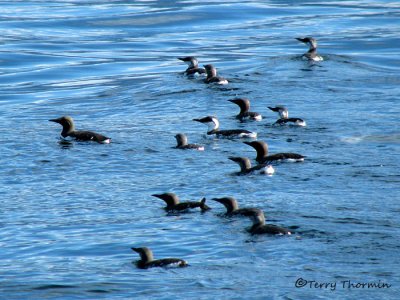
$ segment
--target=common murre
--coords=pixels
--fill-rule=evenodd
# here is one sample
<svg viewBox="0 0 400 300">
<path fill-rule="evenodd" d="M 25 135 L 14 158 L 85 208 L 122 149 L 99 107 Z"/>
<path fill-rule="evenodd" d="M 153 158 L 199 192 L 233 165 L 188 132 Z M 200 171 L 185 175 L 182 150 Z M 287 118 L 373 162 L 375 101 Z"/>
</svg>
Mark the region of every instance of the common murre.
<svg viewBox="0 0 400 300">
<path fill-rule="evenodd" d="M 183 150 L 190 149 L 201 151 L 204 151 L 204 146 L 196 144 L 189 144 L 188 141 L 187 136 L 184 134 L 180 133 L 176 135 L 175 136 L 177 142 L 177 146 L 174 148 L 181 149 L 185 149 Z"/>
<path fill-rule="evenodd" d="M 198 66 L 198 61 L 195 57 L 191 56 L 186 56 L 188 57 L 179 57 L 178 59 L 184 62 L 188 65 L 188 67 L 185 71 L 184 74 L 189 75 L 201 74 L 205 74 L 206 73 L 205 69 Z"/>
<path fill-rule="evenodd" d="M 306 126 L 306 122 L 303 119 L 299 118 L 289 118 L 289 114 L 288 109 L 284 106 L 278 105 L 280 106 L 271 107 L 267 107 L 271 110 L 278 113 L 280 118 L 273 124 L 284 125 L 286 124 L 291 125 L 304 127 Z"/>
<path fill-rule="evenodd" d="M 173 211 L 180 212 L 188 210 L 194 208 L 200 208 L 202 212 L 212 209 L 205 204 L 207 198 L 203 198 L 200 202 L 193 201 L 181 202 L 180 201 L 177 195 L 173 193 L 164 193 L 162 194 L 153 194 L 152 196 L 156 197 L 163 200 L 167 205 L 164 209 L 169 212 Z"/>
<path fill-rule="evenodd" d="M 246 144 L 254 148 L 257 152 L 256 161 L 261 164 L 264 164 L 279 161 L 287 161 L 300 162 L 304 161 L 305 157 L 305 156 L 295 153 L 278 153 L 270 155 L 268 155 L 268 145 L 266 142 L 262 141 L 252 141 L 250 142 L 243 142 Z"/>
<path fill-rule="evenodd" d="M 111 142 L 111 138 L 105 136 L 94 132 L 88 131 L 76 131 L 72 117 L 68 116 L 64 116 L 59 118 L 50 120 L 48 121 L 59 123 L 63 128 L 61 134 L 62 137 L 65 138 L 70 137 L 75 139 L 78 141 L 94 141 L 99 143 L 103 143 L 107 144 Z"/>
<path fill-rule="evenodd" d="M 208 127 L 207 135 L 215 135 L 220 138 L 220 137 L 231 138 L 255 138 L 257 137 L 257 133 L 242 129 L 223 130 L 219 130 L 219 123 L 218 119 L 214 116 L 208 116 L 201 118 L 197 119 L 193 119 L 193 121 L 196 121 L 207 125 Z"/>
<path fill-rule="evenodd" d="M 222 204 L 223 204 L 226 209 L 226 211 L 225 215 L 228 216 L 232 216 L 241 215 L 245 216 L 250 213 L 248 212 L 250 211 L 254 209 L 255 208 L 239 208 L 237 201 L 234 197 L 224 197 L 220 198 L 212 198 L 211 200 L 218 202 Z"/>
<path fill-rule="evenodd" d="M 155 260 L 153 257 L 153 253 L 152 252 L 149 248 L 145 247 L 141 247 L 137 248 L 132 247 L 131 249 L 136 252 L 140 255 L 141 259 L 135 262 L 138 268 L 143 269 L 145 269 L 155 267 L 184 267 L 188 266 L 188 263 L 184 260 L 177 258 L 169 258 L 159 259 Z"/>
<path fill-rule="evenodd" d="M 260 113 L 248 111 L 250 110 L 250 103 L 249 99 L 245 98 L 234 98 L 236 99 L 227 100 L 229 101 L 236 104 L 240 107 L 240 111 L 236 118 L 242 121 L 245 119 L 248 119 L 258 121 L 262 120 L 262 117 Z"/>
<path fill-rule="evenodd" d="M 267 164 L 260 164 L 253 167 L 251 165 L 250 159 L 249 159 L 245 157 L 228 157 L 230 160 L 235 162 L 239 165 L 241 170 L 236 174 L 239 175 L 244 175 L 252 173 L 258 171 L 259 174 L 273 175 L 275 171 L 273 167 L 271 165 Z"/>
<path fill-rule="evenodd" d="M 309 45 L 309 49 L 302 57 L 308 60 L 319 62 L 317 61 L 323 61 L 323 57 L 318 54 L 317 53 L 317 40 L 311 37 L 303 37 L 301 38 L 296 38 L 297 40 Z"/>
<path fill-rule="evenodd" d="M 218 76 L 217 75 L 217 70 L 213 65 L 209 64 L 205 65 L 204 66 L 207 74 L 207 78 L 205 79 L 205 83 L 215 83 L 221 85 L 223 85 L 228 84 L 228 80 L 225 79 L 225 78 Z"/>
<path fill-rule="evenodd" d="M 245 216 L 249 217 L 252 221 L 253 223 L 252 227 L 248 230 L 251 234 L 269 234 L 290 235 L 292 234 L 290 230 L 286 228 L 271 224 L 265 224 L 265 217 L 263 211 L 259 209 L 253 209 L 245 213 Z"/>
</svg>

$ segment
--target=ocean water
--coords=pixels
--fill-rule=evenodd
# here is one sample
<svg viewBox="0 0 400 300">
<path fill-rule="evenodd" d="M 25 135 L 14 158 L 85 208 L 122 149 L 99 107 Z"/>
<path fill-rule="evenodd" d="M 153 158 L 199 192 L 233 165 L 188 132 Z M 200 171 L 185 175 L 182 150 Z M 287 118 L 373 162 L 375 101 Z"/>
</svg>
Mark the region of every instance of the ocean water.
<svg viewBox="0 0 400 300">
<path fill-rule="evenodd" d="M 0 299 L 397 299 L 400 292 L 399 239 L 400 133 L 399 129 L 400 67 L 400 3 L 396 1 L 135 1 L 26 0 L 20 1 L 0 1 L 0 164 L 0 247 Z M 205 126 L 191 119 L 216 114 L 223 129 L 242 128 L 258 132 L 258 139 L 268 142 L 271 153 L 296 152 L 307 156 L 305 163 L 276 164 L 274 176 L 253 175 L 237 176 L 238 167 L 227 156 L 244 156 L 255 159 L 255 151 L 239 140 L 207 139 Z M 246 230 L 252 223 L 247 218 L 222 218 L 223 207 L 210 198 L 234 196 L 242 206 L 263 208 L 269 223 L 299 227 L 293 236 L 251 236 Z M 64 143 L 59 138 L 61 127 L 47 120 L 71 114 L 78 129 L 94 130 L 111 137 L 113 142 L 108 145 L 80 142 Z M 177 57 L 195 55 L 201 64 L 212 63 L 230 83 L 225 86 L 205 85 L 201 78 L 187 78 L 182 73 L 186 67 Z M 197 200 L 205 197 L 212 210 L 205 213 L 167 214 L 163 209 L 164 203 L 151 194 L 174 191 L 182 200 Z M 156 258 L 181 257 L 191 265 L 183 269 L 138 269 L 131 263 L 140 258 L 129 247 L 150 246 Z M 261 122 L 239 122 L 235 117 L 239 107 L 227 101 L 235 97 L 249 97 L 253 109 L 265 116 Z M 291 116 L 305 118 L 308 127 L 272 127 L 277 117 L 267 106 L 287 105 Z M 308 48 L 294 38 L 308 35 L 317 38 L 323 62 L 311 64 L 300 57 Z M 176 150 L 174 135 L 181 132 L 187 134 L 189 141 L 205 145 L 205 152 Z"/>
</svg>

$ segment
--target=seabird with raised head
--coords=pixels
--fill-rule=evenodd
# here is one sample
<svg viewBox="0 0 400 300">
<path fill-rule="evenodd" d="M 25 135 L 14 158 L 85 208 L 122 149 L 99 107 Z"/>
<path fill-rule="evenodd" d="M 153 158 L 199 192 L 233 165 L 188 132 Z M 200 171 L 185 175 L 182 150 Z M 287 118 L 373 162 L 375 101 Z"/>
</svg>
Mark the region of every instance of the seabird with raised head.
<svg viewBox="0 0 400 300">
<path fill-rule="evenodd" d="M 223 130 L 219 130 L 219 123 L 218 119 L 214 116 L 209 116 L 197 119 L 193 119 L 193 121 L 196 121 L 204 124 L 208 126 L 207 135 L 216 135 L 216 137 L 221 138 L 255 138 L 257 137 L 257 133 L 242 129 Z"/>
<path fill-rule="evenodd" d="M 258 121 L 262 120 L 262 117 L 260 113 L 248 111 L 250 110 L 250 103 L 249 99 L 245 98 L 234 98 L 236 99 L 227 100 L 238 105 L 240 109 L 240 111 L 236 118 L 242 121 L 246 119 Z"/>
<path fill-rule="evenodd" d="M 153 253 L 152 252 L 149 248 L 145 247 L 141 247 L 137 248 L 132 247 L 131 249 L 136 252 L 140 255 L 141 259 L 135 262 L 138 268 L 143 269 L 145 269 L 155 267 L 184 267 L 188 266 L 188 263 L 184 260 L 177 258 L 169 258 L 159 259 L 155 260 L 153 257 Z"/>
<path fill-rule="evenodd" d="M 245 216 L 249 217 L 251 219 L 253 223 L 252 227 L 248 230 L 251 234 L 270 234 L 277 235 L 275 234 L 284 235 L 291 235 L 291 231 L 289 229 L 275 225 L 271 224 L 265 224 L 265 217 L 263 211 L 259 209 L 253 209 L 245 213 Z"/>
<path fill-rule="evenodd" d="M 184 62 L 188 65 L 188 67 L 185 71 L 184 74 L 189 75 L 204 74 L 206 73 L 205 69 L 198 66 L 198 61 L 195 57 L 191 56 L 186 56 L 188 57 L 179 57 L 178 59 Z"/>
<path fill-rule="evenodd" d="M 105 136 L 94 132 L 88 131 L 79 131 L 75 130 L 75 126 L 72 117 L 68 116 L 64 116 L 59 118 L 48 120 L 52 122 L 59 123 L 63 128 L 61 133 L 61 137 L 65 139 L 69 137 L 73 138 L 78 141 L 95 141 L 95 142 L 107 144 L 111 142 L 111 138 Z"/>
<path fill-rule="evenodd" d="M 179 198 L 176 194 L 172 193 L 164 193 L 162 194 L 153 194 L 152 196 L 156 197 L 163 200 L 167 205 L 165 208 L 166 211 L 171 212 L 180 212 L 195 208 L 200 208 L 202 212 L 212 209 L 205 204 L 207 198 L 204 198 L 200 201 L 194 201 L 180 202 Z"/>
<path fill-rule="evenodd" d="M 204 151 L 204 146 L 196 144 L 189 144 L 188 141 L 187 136 L 184 134 L 180 133 L 176 135 L 175 136 L 177 142 L 177 146 L 174 148 L 186 150 L 189 149 L 201 151 Z"/>
<path fill-rule="evenodd" d="M 253 208 L 239 208 L 237 201 L 234 197 L 224 197 L 220 198 L 212 198 L 211 200 L 218 202 L 222 204 L 223 204 L 226 209 L 226 211 L 225 215 L 227 216 L 246 215 L 250 212 L 249 211 L 255 209 Z"/>
<path fill-rule="evenodd" d="M 225 78 L 218 76 L 217 75 L 217 70 L 213 65 L 209 64 L 205 65 L 204 66 L 205 70 L 207 74 L 207 78 L 205 79 L 205 83 L 215 83 L 220 85 L 224 85 L 228 84 L 228 80 L 225 79 Z"/>
<path fill-rule="evenodd" d="M 254 172 L 258 172 L 260 174 L 273 175 L 275 171 L 273 167 L 271 165 L 267 164 L 260 164 L 253 167 L 251 165 L 250 159 L 249 159 L 245 157 L 228 157 L 230 160 L 235 162 L 239 165 L 241 170 L 236 174 L 239 175 L 246 175 Z"/>
<path fill-rule="evenodd" d="M 268 145 L 266 142 L 262 141 L 252 141 L 250 142 L 243 142 L 246 144 L 252 147 L 256 150 L 257 153 L 256 160 L 258 163 L 263 164 L 275 162 L 279 161 L 296 162 L 300 162 L 304 161 L 305 157 L 305 156 L 295 153 L 278 153 L 270 155 L 268 155 Z"/>
<path fill-rule="evenodd" d="M 288 109 L 284 106 L 278 105 L 280 106 L 271 107 L 267 107 L 271 110 L 278 113 L 280 118 L 273 124 L 284 125 L 286 124 L 291 125 L 304 127 L 306 126 L 306 122 L 303 119 L 299 118 L 289 118 L 289 114 Z"/>
<path fill-rule="evenodd" d="M 296 38 L 297 40 L 309 45 L 309 49 L 306 53 L 302 55 L 303 58 L 312 61 L 317 61 L 315 62 L 322 61 L 323 61 L 323 57 L 318 54 L 317 53 L 317 40 L 311 37 L 302 37 L 300 38 Z"/>
</svg>

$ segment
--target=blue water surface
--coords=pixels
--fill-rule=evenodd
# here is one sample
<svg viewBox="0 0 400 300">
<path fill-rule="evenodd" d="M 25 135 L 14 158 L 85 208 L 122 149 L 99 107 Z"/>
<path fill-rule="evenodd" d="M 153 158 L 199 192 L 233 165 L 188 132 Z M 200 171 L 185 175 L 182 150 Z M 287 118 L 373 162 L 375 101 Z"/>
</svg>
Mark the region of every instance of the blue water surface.
<svg viewBox="0 0 400 300">
<path fill-rule="evenodd" d="M 0 196 L 0 299 L 397 299 L 399 292 L 399 239 L 400 133 L 399 129 L 400 67 L 400 2 L 371 0 L 363 1 L 138 1 L 22 0 L 0 2 L 0 165 Z M 240 128 L 258 132 L 258 139 L 268 142 L 270 152 L 297 152 L 307 156 L 304 163 L 278 164 L 274 176 L 257 175 L 237 176 L 238 167 L 228 156 L 256 157 L 254 150 L 240 141 L 206 138 L 206 126 L 191 120 L 216 114 L 223 129 Z M 209 199 L 233 195 L 242 207 L 251 206 L 263 209 L 269 223 L 299 227 L 293 236 L 251 236 L 245 229 L 251 225 L 249 218 L 222 218 L 223 206 Z M 59 140 L 61 126 L 47 121 L 64 115 L 72 115 L 78 129 L 94 130 L 111 137 L 110 145 L 82 142 L 65 143 Z M 182 73 L 186 67 L 177 57 L 195 55 L 202 64 L 212 63 L 230 83 L 226 86 L 205 85 L 201 78 L 187 78 Z M 182 200 L 198 200 L 205 196 L 212 210 L 205 213 L 167 214 L 163 209 L 164 203 L 151 194 L 174 191 Z M 131 263 L 139 258 L 129 247 L 150 246 L 156 258 L 181 257 L 191 265 L 183 269 L 138 269 Z M 304 118 L 309 126 L 302 128 L 272 126 L 277 117 L 267 106 L 287 105 L 291 116 Z M 235 117 L 239 109 L 228 100 L 235 97 L 248 97 L 251 101 L 251 108 L 265 116 L 261 122 L 239 122 Z M 309 35 L 317 39 L 323 62 L 311 64 L 300 57 L 308 48 L 294 38 Z M 205 145 L 205 152 L 176 150 L 174 135 L 181 132 L 187 134 L 189 141 Z M 366 288 L 362 283 L 376 283 Z"/>
</svg>

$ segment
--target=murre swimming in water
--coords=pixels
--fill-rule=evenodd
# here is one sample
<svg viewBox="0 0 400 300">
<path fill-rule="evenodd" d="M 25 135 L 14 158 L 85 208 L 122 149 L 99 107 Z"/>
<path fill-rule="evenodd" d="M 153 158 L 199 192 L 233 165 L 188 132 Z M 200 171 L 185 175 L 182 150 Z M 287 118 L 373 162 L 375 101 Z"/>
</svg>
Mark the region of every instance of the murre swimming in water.
<svg viewBox="0 0 400 300">
<path fill-rule="evenodd" d="M 153 257 L 153 253 L 152 252 L 149 248 L 145 247 L 136 248 L 132 247 L 131 249 L 136 252 L 140 255 L 141 259 L 135 262 L 138 268 L 143 269 L 145 269 L 155 267 L 184 267 L 188 266 L 188 263 L 184 260 L 176 258 L 169 258 L 159 259 L 155 260 Z"/>
<path fill-rule="evenodd" d="M 289 229 L 270 224 L 265 224 L 265 217 L 263 211 L 259 209 L 253 209 L 245 213 L 245 216 L 249 216 L 253 223 L 252 227 L 248 230 L 251 234 L 272 234 L 287 235 L 291 235 L 291 231 Z"/>
<path fill-rule="evenodd" d="M 228 216 L 245 215 L 249 214 L 249 211 L 255 209 L 253 208 L 239 208 L 237 201 L 234 197 L 224 197 L 220 198 L 212 198 L 211 200 L 218 202 L 222 204 L 223 204 L 227 211 L 226 211 L 225 215 Z"/>
<path fill-rule="evenodd" d="M 99 143 L 103 143 L 107 144 L 111 142 L 111 138 L 105 136 L 94 132 L 88 131 L 76 131 L 72 117 L 68 116 L 64 116 L 59 118 L 50 120 L 48 121 L 59 123 L 63 128 L 61 134 L 62 138 L 66 138 L 70 137 L 75 139 L 78 141 L 94 141 Z"/>
<path fill-rule="evenodd" d="M 177 146 L 174 148 L 181 149 L 185 149 L 183 150 L 190 149 L 201 151 L 204 151 L 204 146 L 196 144 L 189 144 L 188 141 L 187 136 L 184 134 L 180 133 L 176 135 L 175 136 L 177 142 Z"/>
<path fill-rule="evenodd" d="M 271 107 L 267 107 L 271 110 L 278 113 L 280 118 L 273 124 L 284 125 L 286 124 L 291 125 L 304 127 L 306 126 L 306 122 L 303 119 L 299 118 L 289 118 L 289 114 L 288 109 L 284 106 L 278 105 L 280 106 Z"/>
<path fill-rule="evenodd" d="M 305 37 L 303 38 L 296 38 L 297 40 L 309 45 L 309 49 L 302 57 L 308 60 L 315 61 L 323 61 L 323 57 L 318 54 L 317 53 L 317 40 L 311 37 Z"/>
<path fill-rule="evenodd" d="M 228 157 L 230 160 L 235 162 L 240 166 L 241 170 L 236 174 L 239 175 L 246 175 L 254 172 L 258 172 L 260 174 L 272 175 L 275 171 L 273 167 L 271 165 L 267 164 L 260 164 L 253 167 L 251 165 L 250 159 L 249 159 L 245 157 Z"/>
<path fill-rule="evenodd" d="M 171 212 L 171 211 L 180 212 L 188 210 L 194 208 L 200 208 L 202 212 L 212 209 L 205 204 L 207 198 L 203 198 L 200 202 L 193 201 L 181 202 L 180 201 L 177 195 L 173 193 L 164 193 L 162 194 L 153 194 L 152 196 L 156 197 L 163 200 L 167 205 L 165 208 L 166 211 Z"/>
<path fill-rule="evenodd" d="M 300 162 L 304 161 L 305 157 L 305 156 L 295 153 L 278 153 L 270 155 L 268 155 L 268 145 L 266 142 L 262 141 L 253 141 L 249 142 L 243 142 L 246 144 L 252 147 L 256 150 L 257 154 L 256 161 L 261 164 L 264 164 L 279 161 L 287 161 Z"/>
<path fill-rule="evenodd" d="M 215 135 L 219 138 L 255 138 L 257 137 L 257 133 L 242 129 L 223 130 L 219 130 L 219 123 L 218 119 L 214 116 L 208 116 L 206 117 L 197 119 L 193 119 L 193 121 L 196 121 L 207 125 L 208 126 L 207 135 Z"/>
<path fill-rule="evenodd" d="M 189 75 L 201 74 L 205 74 L 206 73 L 205 69 L 198 66 L 198 61 L 195 57 L 191 56 L 187 56 L 189 57 L 179 57 L 178 59 L 184 62 L 188 65 L 188 67 L 185 71 L 184 74 Z"/>
<path fill-rule="evenodd" d="M 249 99 L 245 98 L 234 98 L 236 99 L 227 100 L 229 101 L 236 104 L 240 107 L 240 113 L 235 117 L 243 122 L 244 119 L 248 119 L 258 121 L 262 120 L 262 117 L 260 113 L 248 111 L 250 110 L 250 103 Z"/>
<path fill-rule="evenodd" d="M 225 78 L 218 76 L 217 75 L 217 70 L 213 65 L 209 64 L 208 65 L 204 65 L 207 75 L 207 78 L 205 79 L 205 83 L 215 83 L 221 85 L 223 85 L 228 84 L 228 80 L 225 79 Z"/>
</svg>

